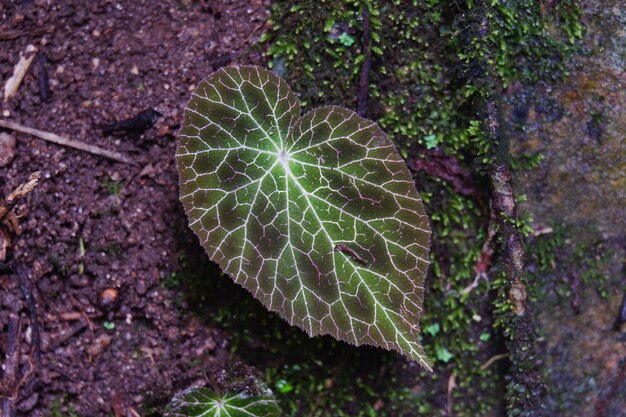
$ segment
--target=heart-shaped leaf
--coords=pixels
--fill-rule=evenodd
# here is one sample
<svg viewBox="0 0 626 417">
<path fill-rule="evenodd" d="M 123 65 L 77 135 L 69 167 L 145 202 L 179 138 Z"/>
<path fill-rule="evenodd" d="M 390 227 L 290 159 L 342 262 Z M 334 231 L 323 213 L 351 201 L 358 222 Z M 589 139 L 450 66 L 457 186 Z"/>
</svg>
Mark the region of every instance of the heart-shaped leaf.
<svg viewBox="0 0 626 417">
<path fill-rule="evenodd" d="M 270 394 L 263 396 L 253 396 L 246 393 L 234 394 L 219 396 L 206 388 L 196 388 L 187 389 L 174 397 L 164 412 L 165 417 L 280 417 L 283 413 L 274 397 Z"/>
<path fill-rule="evenodd" d="M 266 307 L 307 331 L 308 335 L 327 334 L 358 345 L 369 344 L 397 350 L 430 368 L 418 339 L 428 258 L 430 232 L 428 220 L 410 174 L 394 146 L 376 124 L 347 109 L 331 106 L 316 109 L 301 117 L 299 101 L 286 82 L 271 72 L 257 67 L 232 67 L 220 70 L 199 85 L 188 104 L 176 157 L 181 180 L 181 199 L 192 228 L 211 258 L 238 283 L 252 292 Z"/>
</svg>

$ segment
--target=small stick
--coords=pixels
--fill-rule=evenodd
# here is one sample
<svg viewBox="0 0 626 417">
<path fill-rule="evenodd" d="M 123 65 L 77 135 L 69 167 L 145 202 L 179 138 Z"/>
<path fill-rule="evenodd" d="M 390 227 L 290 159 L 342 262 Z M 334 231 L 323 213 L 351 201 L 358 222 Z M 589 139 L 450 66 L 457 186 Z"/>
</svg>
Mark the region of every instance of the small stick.
<svg viewBox="0 0 626 417">
<path fill-rule="evenodd" d="M 40 27 L 30 30 L 5 31 L 0 31 L 0 41 L 14 40 L 23 36 L 37 36 L 42 35 L 46 33 L 50 33 L 54 32 L 54 27 L 48 26 L 44 27 Z"/>
<path fill-rule="evenodd" d="M 456 383 L 456 379 L 454 373 L 452 373 L 449 378 L 448 380 L 447 389 L 447 404 L 446 415 L 449 416 L 453 416 L 453 390 L 458 387 Z"/>
<path fill-rule="evenodd" d="M 84 319 L 92 319 L 97 318 L 101 316 L 101 314 L 88 314 L 81 312 L 66 312 L 68 313 L 63 313 L 59 315 L 58 319 L 62 321 L 74 321 Z"/>
<path fill-rule="evenodd" d="M 26 55 L 20 54 L 19 62 L 15 65 L 13 74 L 6 82 L 4 88 L 4 101 L 7 102 L 12 96 L 16 94 L 21 84 L 24 77 L 36 55 L 37 49 L 31 45 L 29 45 L 26 51 Z"/>
<path fill-rule="evenodd" d="M 21 335 L 21 323 L 19 310 L 21 309 L 17 300 L 13 304 L 13 311 L 9 314 L 8 333 L 8 341 L 5 356 L 4 379 L 2 384 L 6 388 L 7 392 L 17 390 L 19 387 L 16 381 L 19 363 Z M 2 402 L 2 407 L 0 415 L 4 417 L 15 417 L 15 403 L 16 395 L 6 395 Z"/>
<path fill-rule="evenodd" d="M 495 362 L 502 359 L 508 358 L 509 354 L 507 353 L 501 353 L 503 354 L 498 354 L 493 356 L 480 366 L 480 370 L 485 370 L 488 368 Z"/>
<path fill-rule="evenodd" d="M 39 329 L 40 329 L 37 311 L 37 302 L 31 288 L 31 279 L 30 272 L 23 265 L 16 265 L 15 270 L 18 276 L 20 288 L 24 298 L 28 311 L 31 324 L 33 347 L 34 345 L 35 364 L 39 367 L 41 367 L 41 342 Z"/>
<path fill-rule="evenodd" d="M 240 49 L 243 46 L 248 43 L 255 33 L 265 25 L 265 22 L 262 22 L 253 29 L 253 30 L 245 40 L 238 45 L 235 49 L 236 50 Z"/>
<path fill-rule="evenodd" d="M 41 171 L 36 171 L 31 174 L 27 182 L 19 185 L 14 191 L 9 194 L 5 201 L 0 201 L 0 221 L 2 221 L 13 208 L 20 199 L 24 197 L 34 189 L 37 185 L 41 175 Z"/>
<path fill-rule="evenodd" d="M 370 32 L 370 19 L 368 7 L 364 4 L 362 13 L 363 23 L 363 49 L 364 59 L 361 66 L 359 88 L 357 102 L 357 113 L 362 117 L 366 117 L 367 111 L 368 88 L 369 82 L 369 74 L 371 67 L 371 50 L 370 45 L 371 41 Z"/>
<path fill-rule="evenodd" d="M 77 334 L 83 331 L 87 326 L 86 321 L 82 320 L 75 324 L 66 331 L 58 334 L 54 336 L 48 345 L 43 347 L 43 352 L 48 352 L 52 351 L 58 347 Z"/>
<path fill-rule="evenodd" d="M 12 121 L 6 120 L 0 120 L 0 127 L 6 128 L 23 133 L 29 134 L 44 140 L 61 145 L 88 152 L 95 155 L 106 157 L 115 161 L 130 164 L 135 164 L 132 160 L 120 153 L 104 149 L 94 145 L 87 144 L 83 142 L 71 140 L 60 136 L 50 132 L 43 131 L 18 124 Z"/>
</svg>

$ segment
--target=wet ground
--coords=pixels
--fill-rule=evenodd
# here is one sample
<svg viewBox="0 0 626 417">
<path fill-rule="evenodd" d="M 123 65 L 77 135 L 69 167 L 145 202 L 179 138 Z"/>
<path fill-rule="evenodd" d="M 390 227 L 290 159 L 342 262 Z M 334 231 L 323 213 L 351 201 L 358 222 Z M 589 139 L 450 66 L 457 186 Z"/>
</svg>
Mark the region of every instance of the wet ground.
<svg viewBox="0 0 626 417">
<path fill-rule="evenodd" d="M 20 355 L 18 376 L 27 375 L 17 391 L 18 416 L 71 415 L 132 415 L 132 410 L 145 413 L 148 401 L 168 400 L 174 392 L 203 377 L 202 362 L 210 362 L 218 368 L 226 361 L 224 334 L 207 326 L 174 302 L 178 288 L 164 288 L 161 280 L 180 268 L 179 259 L 181 248 L 195 245 L 195 239 L 188 230 L 177 197 L 177 176 L 174 164 L 175 135 L 190 89 L 215 69 L 233 62 L 255 63 L 260 57 L 249 49 L 268 16 L 265 2 L 214 1 L 52 2 L 38 0 L 0 3 L 0 80 L 9 79 L 22 51 L 37 48 L 38 54 L 16 95 L 1 107 L 5 119 L 120 152 L 131 157 L 135 164 L 122 164 L 18 133 L 13 157 L 0 168 L 0 195 L 5 195 L 36 170 L 43 172 L 39 187 L 16 208 L 22 235 L 12 241 L 6 261 L 0 270 L 0 346 L 7 347 L 9 315 L 16 312 L 21 319 Z M 163 114 L 145 134 L 102 135 L 101 125 L 132 116 L 149 108 Z M 30 276 L 25 279 L 36 301 L 39 337 L 34 337 L 34 330 L 14 266 L 23 266 Z M 49 77 L 50 98 L 42 100 L 40 82 L 42 70 Z M 38 338 L 41 355 L 32 354 Z M 29 357 L 36 371 L 30 373 Z"/>
</svg>

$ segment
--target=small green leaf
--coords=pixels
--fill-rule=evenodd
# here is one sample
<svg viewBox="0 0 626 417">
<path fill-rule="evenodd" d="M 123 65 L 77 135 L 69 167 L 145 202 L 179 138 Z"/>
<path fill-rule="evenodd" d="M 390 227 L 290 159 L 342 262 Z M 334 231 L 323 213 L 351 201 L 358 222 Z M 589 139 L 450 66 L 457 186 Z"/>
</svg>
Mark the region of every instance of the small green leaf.
<svg viewBox="0 0 626 417">
<path fill-rule="evenodd" d="M 218 395 L 206 388 L 201 388 L 193 387 L 175 396 L 171 402 L 167 407 L 164 414 L 165 417 L 217 417 L 221 416 L 238 417 L 278 417 L 282 416 L 282 412 L 277 403 L 276 399 L 272 396 L 270 391 L 260 396 L 256 396 L 243 392 L 238 394 Z"/>
<path fill-rule="evenodd" d="M 373 45 L 371 48 L 372 52 L 376 55 L 382 56 L 383 54 L 383 49 L 378 46 Z"/>
<path fill-rule="evenodd" d="M 277 381 L 275 385 L 277 390 L 282 394 L 284 394 L 290 392 L 294 389 L 293 386 L 287 381 L 282 379 L 278 381 Z"/>
<path fill-rule="evenodd" d="M 479 340 L 485 342 L 487 342 L 490 338 L 491 337 L 490 333 L 483 333 L 479 336 Z"/>
<path fill-rule="evenodd" d="M 301 116 L 299 100 L 283 80 L 271 72 L 257 67 L 227 67 L 217 72 L 198 85 L 187 107 L 176 156 L 180 177 L 181 199 L 191 227 L 209 255 L 235 281 L 249 290 L 270 310 L 279 312 L 290 323 L 302 328 L 310 335 L 327 334 L 357 345 L 368 344 L 398 351 L 430 367 L 418 338 L 424 291 L 424 279 L 429 263 L 430 226 L 409 171 L 392 143 L 376 124 L 347 109 L 334 106 L 321 107 Z"/>
<path fill-rule="evenodd" d="M 424 328 L 424 332 L 432 336 L 434 336 L 438 334 L 440 330 L 440 326 L 439 323 L 434 323 L 430 325 L 429 325 Z"/>
<path fill-rule="evenodd" d="M 112 330 L 115 329 L 115 324 L 112 322 L 106 321 L 103 323 L 103 327 L 108 330 Z"/>
<path fill-rule="evenodd" d="M 436 351 L 436 355 L 437 359 L 445 363 L 448 363 L 453 357 L 453 356 L 446 348 L 437 346 Z"/>
<path fill-rule="evenodd" d="M 432 149 L 437 147 L 438 143 L 438 139 L 436 135 L 434 134 L 432 134 L 425 137 L 424 136 L 424 141 L 427 149 Z"/>
<path fill-rule="evenodd" d="M 338 38 L 339 42 L 345 46 L 348 47 L 352 46 L 354 44 L 355 40 L 351 35 L 345 32 L 343 32 Z"/>
</svg>

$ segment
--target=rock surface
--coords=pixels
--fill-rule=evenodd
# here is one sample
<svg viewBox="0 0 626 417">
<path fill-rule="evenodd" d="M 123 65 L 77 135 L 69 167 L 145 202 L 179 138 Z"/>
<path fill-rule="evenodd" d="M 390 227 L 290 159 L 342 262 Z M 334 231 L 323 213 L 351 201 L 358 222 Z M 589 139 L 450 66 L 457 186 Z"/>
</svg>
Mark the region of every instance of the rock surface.
<svg viewBox="0 0 626 417">
<path fill-rule="evenodd" d="M 513 94 L 522 99 L 511 109 L 511 114 L 526 115 L 524 131 L 515 137 L 511 144 L 514 156 L 541 154 L 544 158 L 536 169 L 516 172 L 518 194 L 526 194 L 529 200 L 521 206 L 525 212 L 532 213 L 537 228 L 545 226 L 564 227 L 570 231 L 562 245 L 569 247 L 557 255 L 557 274 L 541 276 L 541 286 L 549 288 L 535 304 L 541 334 L 546 378 L 549 391 L 547 406 L 550 415 L 567 416 L 626 416 L 626 325 L 616 330 L 612 328 L 626 285 L 624 266 L 626 243 L 626 119 L 625 102 L 626 80 L 624 76 L 626 45 L 624 27 L 626 13 L 616 0 L 593 1 L 586 6 L 584 19 L 587 31 L 582 52 L 573 59 L 571 71 L 565 82 L 558 86 L 539 85 L 533 92 L 519 90 Z M 564 281 L 567 295 L 578 298 L 579 315 L 562 296 Z M 571 254 L 577 250 L 583 253 L 582 258 Z M 576 277 L 580 290 L 572 283 L 572 277 Z M 541 243 L 537 238 L 530 245 Z"/>
</svg>

